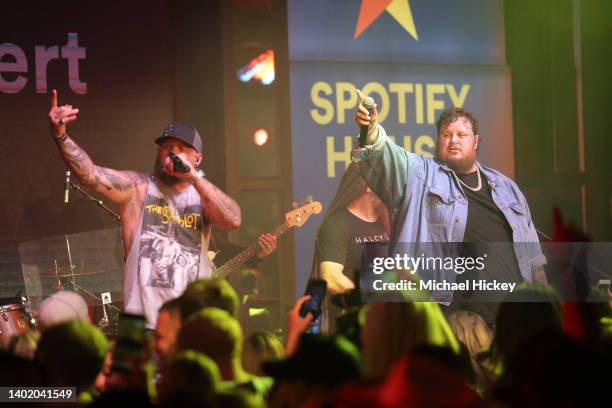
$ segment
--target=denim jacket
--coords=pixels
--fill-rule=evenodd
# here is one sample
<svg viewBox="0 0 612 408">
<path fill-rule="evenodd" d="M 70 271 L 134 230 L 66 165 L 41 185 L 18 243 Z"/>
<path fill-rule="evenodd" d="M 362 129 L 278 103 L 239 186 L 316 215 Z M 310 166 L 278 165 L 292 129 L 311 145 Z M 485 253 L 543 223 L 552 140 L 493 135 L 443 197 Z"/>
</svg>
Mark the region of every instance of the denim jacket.
<svg viewBox="0 0 612 408">
<path fill-rule="evenodd" d="M 374 144 L 362 148 L 356 147 L 352 153 L 353 161 L 360 162 L 361 172 L 367 183 L 385 204 L 389 209 L 393 228 L 390 246 L 390 256 L 400 252 L 398 246 L 402 243 L 446 243 L 463 243 L 468 213 L 468 201 L 452 170 L 442 162 L 416 154 L 407 152 L 388 137 L 383 127 L 378 124 L 378 136 Z M 546 259 L 542 253 L 535 227 L 532 221 L 526 199 L 514 181 L 495 170 L 488 168 L 477 162 L 477 166 L 486 177 L 491 188 L 493 201 L 503 214 L 512 229 L 514 248 L 521 274 L 526 282 L 532 282 L 532 270 L 546 264 Z"/>
</svg>

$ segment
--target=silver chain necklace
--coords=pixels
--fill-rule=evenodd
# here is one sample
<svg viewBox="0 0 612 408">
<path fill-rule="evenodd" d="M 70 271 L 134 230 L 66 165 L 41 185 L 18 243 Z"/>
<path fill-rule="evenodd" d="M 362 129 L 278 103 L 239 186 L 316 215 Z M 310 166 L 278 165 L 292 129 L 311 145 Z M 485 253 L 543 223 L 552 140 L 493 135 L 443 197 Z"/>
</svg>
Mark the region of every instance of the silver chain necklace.
<svg viewBox="0 0 612 408">
<path fill-rule="evenodd" d="M 460 179 L 454 171 L 453 170 L 453 174 L 458 182 L 467 188 L 475 192 L 479 191 L 482 187 L 482 180 L 480 172 L 478 166 L 476 166 L 478 182 L 477 186 L 475 188 L 471 187 Z"/>
</svg>

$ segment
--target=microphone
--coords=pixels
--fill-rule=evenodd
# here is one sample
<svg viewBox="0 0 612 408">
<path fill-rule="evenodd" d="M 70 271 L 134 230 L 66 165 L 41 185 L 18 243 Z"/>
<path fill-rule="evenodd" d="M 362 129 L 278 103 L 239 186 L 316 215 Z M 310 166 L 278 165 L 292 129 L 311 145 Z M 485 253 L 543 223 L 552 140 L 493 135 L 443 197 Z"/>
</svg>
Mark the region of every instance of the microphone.
<svg viewBox="0 0 612 408">
<path fill-rule="evenodd" d="M 360 133 L 358 141 L 360 147 L 364 147 L 367 143 L 368 126 L 366 125 L 365 125 L 360 127 Z M 369 114 L 371 114 L 371 110 L 374 104 L 374 102 L 373 98 L 369 97 L 365 97 L 362 102 L 362 106 L 366 108 Z"/>
<path fill-rule="evenodd" d="M 69 169 L 68 171 L 67 169 L 66 174 L 64 197 L 64 203 L 68 203 L 69 202 L 69 198 L 70 184 L 70 175 L 71 173 Z"/>
<path fill-rule="evenodd" d="M 173 164 L 173 169 L 175 172 L 184 173 L 189 173 L 192 169 L 182 161 L 181 158 L 172 152 L 168 152 L 170 153 L 168 155 L 171 160 Z"/>
</svg>

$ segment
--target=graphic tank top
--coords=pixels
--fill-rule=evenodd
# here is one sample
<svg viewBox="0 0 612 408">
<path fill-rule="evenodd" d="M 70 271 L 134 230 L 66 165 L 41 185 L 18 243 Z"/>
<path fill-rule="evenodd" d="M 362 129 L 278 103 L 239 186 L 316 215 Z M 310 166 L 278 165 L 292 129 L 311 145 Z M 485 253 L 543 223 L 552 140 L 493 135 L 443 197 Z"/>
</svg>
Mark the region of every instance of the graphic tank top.
<svg viewBox="0 0 612 408">
<path fill-rule="evenodd" d="M 159 309 L 165 302 L 181 295 L 189 282 L 204 277 L 210 277 L 213 267 L 206 254 L 212 225 L 202 220 L 202 208 L 199 194 L 192 185 L 181 191 L 156 183 L 154 176 L 149 176 L 147 192 L 141 214 L 140 224 L 126 260 L 124 271 L 123 299 L 125 312 L 146 316 L 148 328 L 154 329 Z"/>
</svg>

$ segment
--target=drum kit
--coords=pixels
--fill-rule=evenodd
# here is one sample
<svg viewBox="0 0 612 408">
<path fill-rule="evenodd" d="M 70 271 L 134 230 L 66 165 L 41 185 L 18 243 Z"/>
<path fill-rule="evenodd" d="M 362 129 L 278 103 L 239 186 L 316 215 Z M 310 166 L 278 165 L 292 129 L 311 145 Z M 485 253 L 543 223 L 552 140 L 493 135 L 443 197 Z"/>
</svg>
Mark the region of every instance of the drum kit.
<svg viewBox="0 0 612 408">
<path fill-rule="evenodd" d="M 53 287 L 54 291 L 64 290 L 66 283 L 72 286 L 71 290 L 75 290 L 76 291 L 74 279 L 70 279 L 78 276 L 86 276 L 100 274 L 105 272 L 100 271 L 92 272 L 78 272 L 76 273 L 68 268 L 64 267 L 60 267 L 56 265 L 53 267 L 48 269 L 47 273 L 39 275 L 40 278 L 53 278 L 55 281 Z"/>
<path fill-rule="evenodd" d="M 31 309 L 30 300 L 20 292 L 17 296 L 8 303 L 0 305 L 0 349 L 5 349 L 9 346 L 10 340 L 14 336 L 25 332 L 29 330 L 37 330 L 38 326 L 36 317 Z M 105 273 L 101 271 L 89 272 L 75 272 L 70 270 L 70 268 L 60 267 L 56 265 L 48 269 L 45 273 L 38 276 L 41 280 L 46 279 L 54 279 L 53 290 L 58 291 L 67 289 L 83 295 L 93 297 L 96 302 L 99 301 L 103 308 L 103 316 L 98 325 L 101 328 L 107 327 L 110 323 L 106 310 L 109 306 L 112 310 L 121 311 L 113 305 L 104 305 L 102 299 L 84 289 L 76 283 L 74 278 L 84 276 L 95 275 Z"/>
<path fill-rule="evenodd" d="M 0 349 L 4 349 L 8 347 L 11 338 L 15 335 L 23 333 L 30 329 L 35 330 L 37 329 L 36 319 L 30 308 L 30 302 L 26 296 L 19 294 L 15 299 L 16 303 L 5 304 L 0 306 Z"/>
<path fill-rule="evenodd" d="M 46 273 L 30 275 L 26 282 L 31 279 L 39 282 L 48 287 L 48 279 L 53 279 L 53 291 L 70 290 L 82 295 L 89 305 L 102 306 L 102 316 L 98 323 L 98 327 L 112 333 L 116 332 L 118 317 L 121 310 L 110 302 L 110 292 L 102 293 L 98 296 L 77 283 L 77 278 L 106 273 L 102 271 L 88 272 L 76 271 L 72 259 L 69 236 L 65 236 L 69 267 L 60 267 L 55 259 L 53 267 L 47 269 Z M 15 336 L 30 330 L 37 330 L 38 326 L 36 316 L 31 309 L 30 300 L 20 292 L 16 298 L 6 302 L 0 301 L 0 349 L 6 348 L 9 344 L 11 337 Z M 66 171 L 66 177 L 64 203 L 68 203 L 68 190 L 75 190 L 109 214 L 120 224 L 120 216 L 114 212 L 102 201 L 92 195 L 70 180 L 70 171 Z M 90 316 L 98 317 L 95 311 L 90 310 Z M 110 313 L 110 320 L 107 308 Z"/>
</svg>

